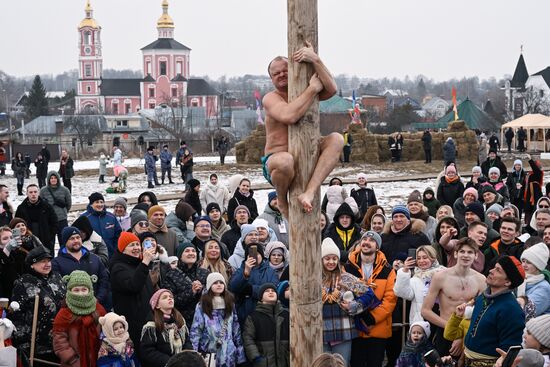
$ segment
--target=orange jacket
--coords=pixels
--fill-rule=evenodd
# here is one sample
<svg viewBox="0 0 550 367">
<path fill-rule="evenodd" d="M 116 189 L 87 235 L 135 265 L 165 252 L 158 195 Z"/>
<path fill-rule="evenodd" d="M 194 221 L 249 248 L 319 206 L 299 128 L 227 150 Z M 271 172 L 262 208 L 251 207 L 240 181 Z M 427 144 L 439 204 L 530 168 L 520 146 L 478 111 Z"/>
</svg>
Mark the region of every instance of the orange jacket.
<svg viewBox="0 0 550 367">
<path fill-rule="evenodd" d="M 375 324 L 370 327 L 368 334 L 361 332 L 360 336 L 364 338 L 374 337 L 375 338 L 389 338 L 392 334 L 392 313 L 396 305 L 397 299 L 393 290 L 396 277 L 396 273 L 387 262 L 385 255 L 381 251 L 377 251 L 371 277 L 366 281 L 364 280 L 361 266 L 360 247 L 358 247 L 348 255 L 348 261 L 345 265 L 345 270 L 359 278 L 366 282 L 368 286 L 372 288 L 376 296 L 381 302 L 379 306 L 371 310 L 364 311 L 362 315 L 363 319 L 374 318 Z"/>
</svg>

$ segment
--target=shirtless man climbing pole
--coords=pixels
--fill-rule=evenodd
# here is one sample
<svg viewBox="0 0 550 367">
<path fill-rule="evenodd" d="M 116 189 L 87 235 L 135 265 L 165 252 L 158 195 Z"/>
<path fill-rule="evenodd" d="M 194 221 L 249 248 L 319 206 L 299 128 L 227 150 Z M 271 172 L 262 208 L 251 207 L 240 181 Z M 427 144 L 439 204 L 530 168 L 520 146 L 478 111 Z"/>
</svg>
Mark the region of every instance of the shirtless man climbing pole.
<svg viewBox="0 0 550 367">
<path fill-rule="evenodd" d="M 279 56 L 272 60 L 268 67 L 268 72 L 272 80 L 275 90 L 265 95 L 262 102 L 266 112 L 266 138 L 265 155 L 262 159 L 264 174 L 265 178 L 276 188 L 279 210 L 288 219 L 288 200 L 287 196 L 290 185 L 295 175 L 294 158 L 288 151 L 288 125 L 297 123 L 305 114 L 317 95 L 320 100 L 325 100 L 333 96 L 337 90 L 336 84 L 330 73 L 319 57 L 314 51 L 310 43 L 306 41 L 306 46 L 295 52 L 292 59 L 296 62 L 305 62 L 313 65 L 315 73 L 310 79 L 308 87 L 292 102 L 288 103 L 288 61 L 286 57 Z M 312 202 L 316 191 L 338 162 L 344 143 L 342 136 L 336 132 L 320 139 L 320 155 L 305 191 L 297 197 L 305 211 L 309 213 L 313 208 Z"/>
<path fill-rule="evenodd" d="M 458 241 L 454 252 L 457 262 L 454 266 L 435 273 L 432 278 L 428 293 L 425 298 L 422 306 L 421 313 L 425 320 L 437 326 L 438 327 L 434 334 L 434 346 L 442 356 L 450 354 L 455 356 L 459 355 L 462 349 L 462 339 L 455 340 L 451 343 L 443 338 L 443 331 L 448 320 L 458 305 L 468 302 L 484 291 L 486 287 L 484 276 L 471 268 L 477 256 L 478 246 L 472 239 L 466 237 Z M 439 315 L 432 311 L 437 299 L 439 302 Z"/>
</svg>

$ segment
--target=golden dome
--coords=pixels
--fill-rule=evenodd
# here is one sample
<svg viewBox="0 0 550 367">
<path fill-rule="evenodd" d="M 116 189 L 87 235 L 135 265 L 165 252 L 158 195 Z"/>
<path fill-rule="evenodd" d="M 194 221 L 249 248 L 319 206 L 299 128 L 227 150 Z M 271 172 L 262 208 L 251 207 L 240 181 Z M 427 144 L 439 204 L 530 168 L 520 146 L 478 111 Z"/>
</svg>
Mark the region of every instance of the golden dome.
<svg viewBox="0 0 550 367">
<path fill-rule="evenodd" d="M 157 25 L 158 28 L 174 28 L 174 23 L 172 19 L 168 14 L 168 2 L 167 0 L 163 0 L 162 5 L 163 10 L 163 14 L 161 16 L 158 20 Z"/>
<path fill-rule="evenodd" d="M 93 9 L 90 3 L 90 0 L 87 0 L 85 10 L 86 17 L 80 22 L 79 27 L 80 28 L 86 27 L 90 27 L 96 29 L 100 28 L 99 27 L 98 23 L 96 21 L 93 17 Z"/>
</svg>

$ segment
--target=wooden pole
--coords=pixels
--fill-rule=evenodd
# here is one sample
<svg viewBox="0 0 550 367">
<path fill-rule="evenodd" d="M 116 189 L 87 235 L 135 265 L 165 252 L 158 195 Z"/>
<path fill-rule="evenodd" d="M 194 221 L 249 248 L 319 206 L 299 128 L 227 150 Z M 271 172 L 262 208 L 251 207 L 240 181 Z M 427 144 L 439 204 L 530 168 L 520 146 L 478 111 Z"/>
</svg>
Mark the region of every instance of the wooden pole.
<svg viewBox="0 0 550 367">
<path fill-rule="evenodd" d="M 315 358 L 322 352 L 322 321 L 320 234 L 319 224 L 320 210 L 320 191 L 317 190 L 313 203 L 313 213 L 304 214 L 297 197 L 304 192 L 315 167 L 319 153 L 320 128 L 319 123 L 319 104 L 317 99 L 298 123 L 289 126 L 289 152 L 293 155 L 295 162 L 295 177 L 289 192 L 289 214 L 291 263 L 290 268 L 290 320 L 291 324 L 290 337 L 291 366 L 302 367 L 310 366 Z M 288 52 L 289 58 L 288 81 L 288 96 L 289 102 L 296 98 L 307 88 L 313 69 L 311 65 L 292 62 L 292 54 L 305 45 L 305 40 L 310 42 L 317 51 L 317 0 L 288 0 Z"/>
<path fill-rule="evenodd" d="M 30 355 L 30 366 L 33 367 L 34 365 L 34 357 L 35 349 L 36 337 L 38 316 L 39 300 L 39 295 L 38 293 L 35 295 L 34 308 L 32 326 L 31 336 Z"/>
</svg>

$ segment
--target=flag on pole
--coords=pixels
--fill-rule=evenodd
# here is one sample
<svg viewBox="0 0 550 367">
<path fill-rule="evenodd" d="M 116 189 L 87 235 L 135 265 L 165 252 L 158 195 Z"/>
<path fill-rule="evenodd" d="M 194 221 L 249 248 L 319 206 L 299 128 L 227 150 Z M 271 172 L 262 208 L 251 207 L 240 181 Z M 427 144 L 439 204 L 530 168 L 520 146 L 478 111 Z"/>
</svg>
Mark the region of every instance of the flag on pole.
<svg viewBox="0 0 550 367">
<path fill-rule="evenodd" d="M 352 106 L 353 110 L 350 112 L 350 116 L 352 120 L 353 123 L 359 123 L 361 122 L 360 117 L 361 112 L 359 106 L 356 99 L 355 90 L 353 90 L 352 93 Z"/>
<path fill-rule="evenodd" d="M 259 91 L 255 89 L 254 94 L 255 99 L 256 103 L 256 107 L 257 121 L 259 124 L 264 124 L 261 111 L 261 96 Z"/>
<path fill-rule="evenodd" d="M 454 120 L 457 121 L 458 119 L 457 101 L 456 89 L 453 85 L 452 90 L 452 99 L 454 115 Z"/>
</svg>

